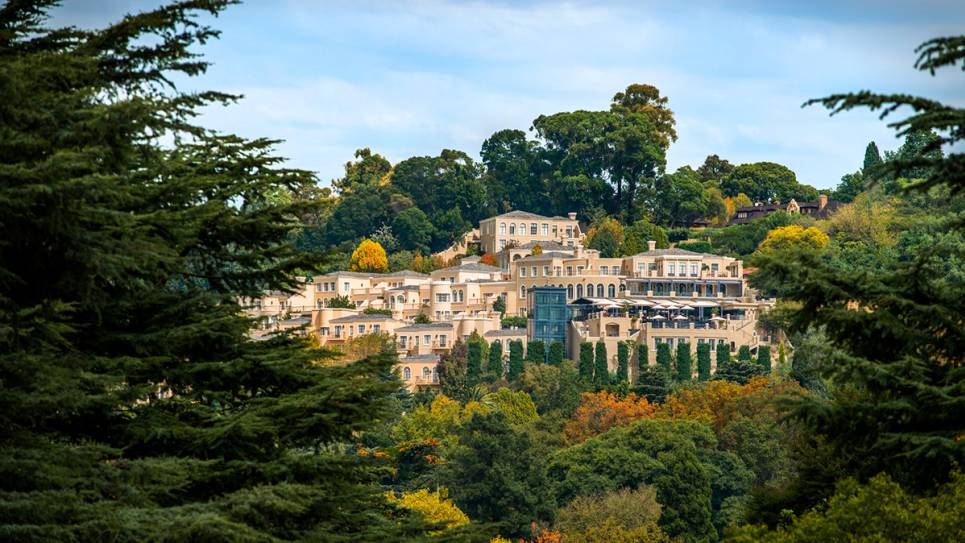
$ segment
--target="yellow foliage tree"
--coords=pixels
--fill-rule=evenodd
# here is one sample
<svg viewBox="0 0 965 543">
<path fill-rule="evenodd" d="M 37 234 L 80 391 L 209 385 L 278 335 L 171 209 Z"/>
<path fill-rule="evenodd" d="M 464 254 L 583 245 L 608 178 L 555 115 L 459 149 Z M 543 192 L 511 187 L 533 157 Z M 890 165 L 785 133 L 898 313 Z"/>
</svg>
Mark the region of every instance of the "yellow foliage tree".
<svg viewBox="0 0 965 543">
<path fill-rule="evenodd" d="M 539 245 L 535 245 L 530 253 L 534 256 L 541 255 L 543 252 L 542 247 Z"/>
<path fill-rule="evenodd" d="M 637 420 L 653 418 L 655 410 L 654 404 L 650 404 L 645 397 L 638 397 L 632 393 L 623 398 L 605 391 L 594 393 L 582 393 L 580 405 L 564 428 L 564 436 L 569 443 L 578 443 L 605 432 L 614 427 L 628 425 Z"/>
<path fill-rule="evenodd" d="M 397 497 L 392 493 L 387 494 L 388 500 L 400 507 L 421 513 L 427 521 L 444 525 L 446 529 L 453 528 L 469 524 L 470 520 L 467 515 L 463 512 L 449 499 L 447 490 L 443 487 L 433 493 L 424 488 L 414 492 L 404 492 L 401 497 Z"/>
<path fill-rule="evenodd" d="M 891 228 L 896 212 L 895 207 L 888 201 L 868 193 L 862 193 L 857 196 L 854 202 L 844 206 L 834 213 L 827 223 L 830 234 L 840 241 L 857 241 L 887 247 L 893 246 L 896 240 Z"/>
<path fill-rule="evenodd" d="M 777 394 L 800 390 L 796 383 L 772 384 L 767 377 L 755 377 L 746 384 L 741 385 L 727 381 L 717 380 L 707 382 L 698 387 L 683 389 L 669 396 L 656 410 L 656 419 L 694 420 L 706 423 L 718 431 L 737 417 L 766 408 L 762 405 Z"/>
<path fill-rule="evenodd" d="M 388 271 L 388 262 L 386 252 L 380 244 L 369 239 L 366 239 L 362 241 L 351 255 L 350 266 L 351 271 L 384 273 Z"/>
<path fill-rule="evenodd" d="M 391 430 L 392 437 L 398 442 L 408 441 L 439 440 L 443 454 L 450 451 L 459 443 L 456 433 L 460 426 L 470 419 L 475 412 L 487 412 L 489 408 L 478 402 L 469 402 L 464 406 L 457 401 L 440 394 L 432 402 L 430 406 L 419 406 L 404 417 Z"/>
<path fill-rule="evenodd" d="M 817 227 L 811 227 L 805 228 L 798 225 L 792 225 L 776 228 L 770 231 L 758 247 L 758 251 L 763 253 L 795 249 L 822 250 L 827 247 L 830 240 L 829 236 Z"/>
</svg>

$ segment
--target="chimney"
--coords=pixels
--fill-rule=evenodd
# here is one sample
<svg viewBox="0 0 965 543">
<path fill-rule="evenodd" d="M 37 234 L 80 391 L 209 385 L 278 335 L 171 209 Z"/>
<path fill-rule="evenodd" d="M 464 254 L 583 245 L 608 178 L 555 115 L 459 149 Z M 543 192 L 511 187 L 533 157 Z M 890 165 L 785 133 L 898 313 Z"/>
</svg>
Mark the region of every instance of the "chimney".
<svg viewBox="0 0 965 543">
<path fill-rule="evenodd" d="M 824 209 L 827 205 L 828 201 L 828 199 L 827 195 L 823 193 L 819 195 L 819 211 Z"/>
<path fill-rule="evenodd" d="M 653 240 L 649 240 L 648 243 L 648 251 L 654 251 L 656 248 L 656 242 Z"/>
<path fill-rule="evenodd" d="M 570 212 L 566 215 L 568 215 L 569 220 L 576 220 L 577 213 L 575 212 Z"/>
</svg>

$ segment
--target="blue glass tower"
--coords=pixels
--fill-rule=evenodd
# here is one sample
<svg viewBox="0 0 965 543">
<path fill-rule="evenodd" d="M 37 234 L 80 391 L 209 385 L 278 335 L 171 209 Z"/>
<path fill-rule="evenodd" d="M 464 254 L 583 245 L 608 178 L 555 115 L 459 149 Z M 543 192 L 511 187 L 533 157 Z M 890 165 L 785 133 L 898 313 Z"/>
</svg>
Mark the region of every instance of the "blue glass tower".
<svg viewBox="0 0 965 543">
<path fill-rule="evenodd" d="M 566 345 L 566 332 L 568 320 L 568 311 L 566 299 L 566 289 L 558 287 L 534 287 L 527 290 L 528 306 L 528 315 L 527 332 L 530 340 L 541 340 L 548 344 L 557 340 Z"/>
</svg>

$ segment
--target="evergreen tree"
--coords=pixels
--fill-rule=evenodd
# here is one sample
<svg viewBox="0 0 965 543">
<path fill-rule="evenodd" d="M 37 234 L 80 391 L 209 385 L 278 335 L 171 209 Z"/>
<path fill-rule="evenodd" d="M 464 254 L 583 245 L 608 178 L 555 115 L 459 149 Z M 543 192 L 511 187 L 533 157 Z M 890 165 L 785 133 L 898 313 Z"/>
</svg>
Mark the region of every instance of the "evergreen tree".
<svg viewBox="0 0 965 543">
<path fill-rule="evenodd" d="M 676 381 L 684 383 L 691 382 L 693 377 L 692 357 L 690 346 L 687 342 L 679 342 L 677 346 L 676 359 Z"/>
<path fill-rule="evenodd" d="M 657 366 L 647 366 L 642 369 L 637 381 L 637 385 L 632 390 L 640 396 L 647 398 L 648 402 L 653 403 L 659 403 L 664 401 L 670 392 L 670 382 L 664 370 Z"/>
<path fill-rule="evenodd" d="M 517 381 L 523 372 L 524 363 L 523 358 L 523 344 L 521 340 L 514 340 L 509 343 L 509 356 L 508 379 L 513 382 Z"/>
<path fill-rule="evenodd" d="M 564 350 L 562 341 L 556 340 L 550 344 L 550 347 L 548 357 L 548 363 L 555 366 L 561 366 L 564 356 Z"/>
<path fill-rule="evenodd" d="M 753 357 L 749 345 L 741 345 L 738 350 L 737 359 L 743 361 L 747 362 L 751 361 Z"/>
<path fill-rule="evenodd" d="M 871 140 L 866 147 L 863 163 L 862 173 L 863 173 L 865 177 L 874 178 L 876 173 L 883 163 L 879 150 L 875 142 Z"/>
<path fill-rule="evenodd" d="M 0 14 L 0 266 L 0 541 L 136 541 L 425 540 L 429 533 L 386 502 L 378 482 L 381 461 L 345 451 L 348 443 L 389 415 L 398 380 L 386 376 L 397 359 L 384 353 L 345 366 L 326 363 L 332 353 L 312 348 L 299 334 L 279 334 L 254 341 L 239 299 L 259 297 L 265 290 L 295 291 L 295 278 L 321 265 L 319 257 L 297 252 L 292 240 L 315 205 L 289 196 L 318 186 L 311 173 L 280 167 L 269 140 L 220 135 L 191 123 L 204 108 L 232 101 L 233 97 L 217 92 L 182 93 L 167 82 L 204 73 L 207 65 L 193 49 L 218 34 L 198 21 L 218 13 L 228 1 L 196 0 L 131 15 L 103 30 L 47 29 L 50 2 L 6 2 Z"/>
<path fill-rule="evenodd" d="M 497 381 L 502 379 L 504 371 L 502 344 L 499 342 L 494 342 L 490 347 L 488 355 L 487 373 L 490 379 Z"/>
<path fill-rule="evenodd" d="M 771 370 L 771 365 L 770 346 L 762 345 L 758 347 L 758 351 L 757 362 L 762 368 L 764 374 L 770 374 Z"/>
<path fill-rule="evenodd" d="M 649 366 L 649 347 L 645 344 L 638 344 L 636 351 L 638 370 L 637 374 L 638 378 L 637 380 L 639 383 L 639 377 Z"/>
<path fill-rule="evenodd" d="M 730 346 L 725 343 L 718 343 L 715 353 L 716 355 L 716 365 L 718 368 L 722 365 L 730 361 L 731 357 L 731 353 Z"/>
<path fill-rule="evenodd" d="M 657 344 L 656 363 L 657 367 L 662 371 L 663 371 L 668 379 L 673 373 L 673 361 L 669 343 L 665 342 L 661 342 Z"/>
<path fill-rule="evenodd" d="M 627 383 L 629 378 L 629 349 L 627 343 L 620 341 L 617 346 L 617 356 L 618 360 L 617 377 L 617 383 Z"/>
<path fill-rule="evenodd" d="M 582 342 L 580 346 L 579 361 L 579 371 L 580 377 L 587 383 L 593 382 L 594 364 L 593 344 L 589 342 Z"/>
<path fill-rule="evenodd" d="M 532 340 L 527 342 L 526 357 L 527 361 L 534 364 L 542 364 L 546 362 L 545 353 L 545 343 L 541 340 Z"/>
<path fill-rule="evenodd" d="M 480 341 L 474 341 L 471 337 L 467 344 L 466 386 L 472 387 L 480 384 L 482 375 L 482 346 Z"/>
<path fill-rule="evenodd" d="M 697 361 L 698 381 L 708 381 L 711 377 L 711 368 L 710 343 L 699 343 L 697 346 Z"/>
<path fill-rule="evenodd" d="M 595 348 L 595 353 L 594 384 L 600 387 L 604 387 L 608 385 L 610 380 L 607 349 L 605 343 L 602 341 L 597 341 Z"/>
</svg>

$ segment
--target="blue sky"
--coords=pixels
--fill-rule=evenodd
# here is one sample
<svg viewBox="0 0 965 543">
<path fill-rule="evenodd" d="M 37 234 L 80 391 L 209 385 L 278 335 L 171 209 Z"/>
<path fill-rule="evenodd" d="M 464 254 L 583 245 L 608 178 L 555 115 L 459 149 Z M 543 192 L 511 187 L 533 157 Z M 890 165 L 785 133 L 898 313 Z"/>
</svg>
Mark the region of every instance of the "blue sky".
<svg viewBox="0 0 965 543">
<path fill-rule="evenodd" d="M 356 148 L 368 147 L 395 162 L 414 155 L 436 155 L 443 148 L 461 149 L 476 157 L 483 140 L 503 127 L 528 130 L 537 115 L 566 111 L 607 108 L 613 94 L 633 82 L 654 84 L 667 96 L 676 115 L 679 140 L 669 148 L 668 169 L 701 164 L 707 154 L 717 154 L 735 163 L 771 160 L 791 167 L 801 181 L 822 188 L 835 186 L 843 174 L 859 169 L 867 141 L 875 140 L 882 150 L 899 146 L 893 132 L 872 113 L 856 112 L 829 118 L 823 109 L 799 107 L 804 100 L 837 92 L 863 89 L 924 95 L 961 106 L 965 104 L 961 72 L 953 69 L 934 77 L 912 70 L 915 46 L 930 37 L 960 33 L 965 29 L 965 2 L 926 0 L 899 3 L 886 1 L 736 2 L 463 2 L 432 0 L 410 2 L 262 0 L 231 7 L 211 23 L 223 31 L 222 38 L 199 49 L 214 66 L 184 88 L 216 89 L 245 95 L 237 105 L 205 111 L 202 121 L 208 127 L 245 136 L 284 139 L 278 153 L 290 159 L 290 165 L 315 171 L 324 185 L 339 175 Z M 93 27 L 157 1 L 69 0 L 56 12 L 56 23 Z"/>
</svg>

